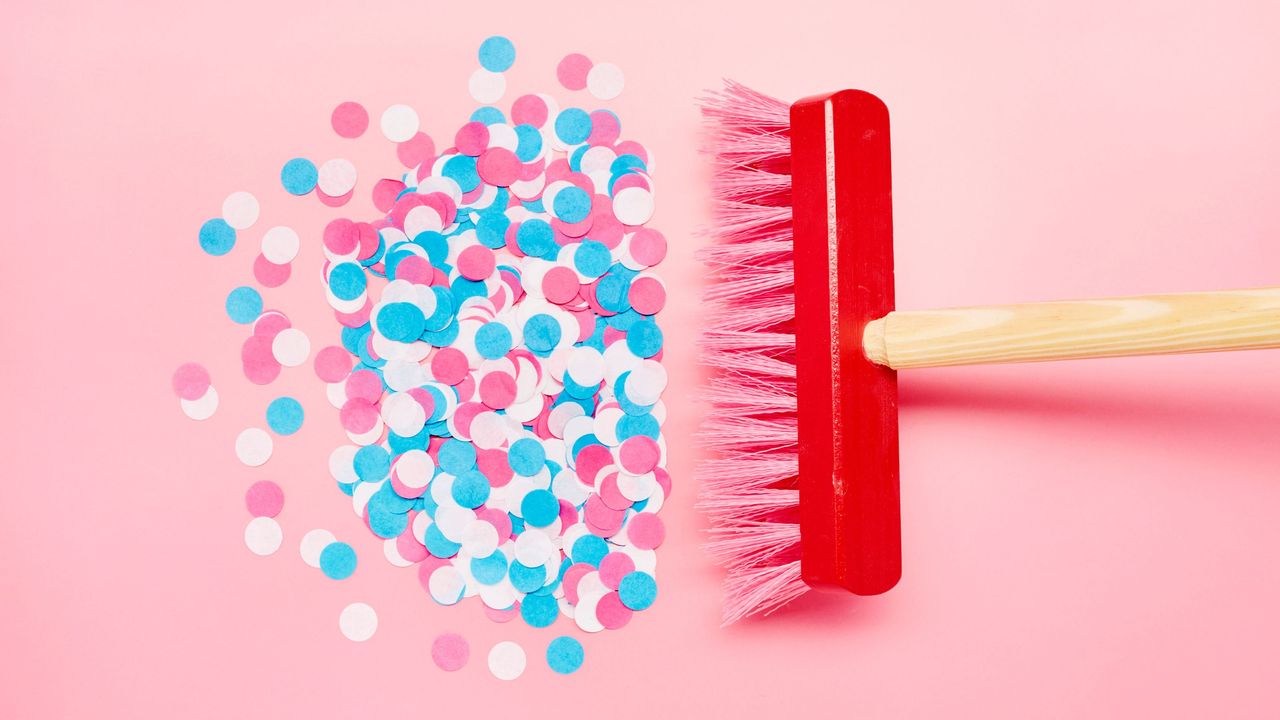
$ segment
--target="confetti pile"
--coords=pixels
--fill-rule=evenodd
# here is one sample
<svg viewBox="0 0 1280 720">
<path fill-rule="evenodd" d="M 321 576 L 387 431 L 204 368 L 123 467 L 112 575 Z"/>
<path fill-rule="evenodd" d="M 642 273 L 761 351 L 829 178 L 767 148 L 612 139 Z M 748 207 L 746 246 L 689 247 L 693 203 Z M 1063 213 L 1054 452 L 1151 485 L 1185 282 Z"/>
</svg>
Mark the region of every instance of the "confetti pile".
<svg viewBox="0 0 1280 720">
<path fill-rule="evenodd" d="M 393 565 L 417 568 L 421 584 L 435 602 L 447 606 L 475 596 L 496 622 L 519 617 L 531 627 L 551 627 L 562 614 L 581 632 L 621 628 L 656 599 L 656 553 L 666 533 L 658 513 L 672 489 L 665 467 L 663 334 L 654 318 L 666 303 L 665 285 L 651 269 L 665 257 L 666 240 L 648 224 L 654 212 L 652 157 L 642 144 L 621 138 L 621 119 L 611 110 L 564 107 L 549 94 L 525 94 L 500 109 L 516 48 L 504 37 L 485 39 L 468 90 L 482 106 L 445 142 L 422 133 L 416 110 L 395 104 L 380 114 L 379 127 L 405 168 L 370 188 L 378 218 L 336 218 L 313 240 L 282 226 L 266 230 L 252 271 L 259 286 L 272 289 L 287 281 L 301 245 L 314 242 L 323 252 L 324 296 L 341 326 L 340 343 L 318 350 L 312 363 L 350 443 L 331 452 L 329 470 Z M 244 376 L 262 386 L 311 358 L 311 341 L 281 311 L 265 309 L 261 292 L 247 285 L 230 291 L 225 308 L 231 320 L 251 327 L 240 351 Z M 357 167 L 343 158 L 317 164 L 301 156 L 285 162 L 279 178 L 286 192 L 342 207 L 357 190 Z M 249 468 L 267 463 L 275 441 L 299 431 L 305 414 L 298 400 L 280 396 L 265 409 L 266 430 L 247 427 L 235 441 L 236 455 Z M 256 554 L 271 554 L 280 546 L 283 493 L 275 482 L 259 481 L 245 495 L 252 519 L 244 540 Z M 211 255 L 226 255 L 260 212 L 254 196 L 236 192 L 199 231 L 200 246 Z M 620 68 L 572 53 L 555 69 L 562 86 L 611 100 L 623 90 Z M 311 530 L 300 541 L 303 561 L 339 581 L 356 572 L 356 551 L 326 530 Z M 218 401 L 207 371 L 193 362 L 179 368 L 172 381 L 185 413 L 196 419 L 212 416 Z M 333 130 L 343 138 L 360 138 L 370 126 L 370 114 L 357 102 L 343 102 L 330 117 Z M 488 653 L 490 670 L 503 680 L 520 676 L 527 662 L 523 647 L 503 641 Z M 556 673 L 573 673 L 584 661 L 581 642 L 565 635 L 550 642 L 545 659 Z M 378 626 L 373 607 L 357 602 L 342 611 L 339 627 L 351 640 L 367 640 Z M 458 670 L 471 655 L 465 638 L 446 632 L 432 646 L 433 661 L 444 670 Z"/>
</svg>

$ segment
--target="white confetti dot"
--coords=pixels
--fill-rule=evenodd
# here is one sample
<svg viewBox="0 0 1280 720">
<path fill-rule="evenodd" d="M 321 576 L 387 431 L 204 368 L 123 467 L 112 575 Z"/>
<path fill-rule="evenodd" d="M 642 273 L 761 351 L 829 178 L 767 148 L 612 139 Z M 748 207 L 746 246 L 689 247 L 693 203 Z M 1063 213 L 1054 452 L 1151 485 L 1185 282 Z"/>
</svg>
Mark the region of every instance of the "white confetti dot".
<svg viewBox="0 0 1280 720">
<path fill-rule="evenodd" d="M 313 529 L 304 535 L 300 544 L 300 555 L 306 564 L 318 569 L 320 565 L 319 559 L 324 548 L 336 541 L 336 537 L 329 531 L 322 529 Z"/>
<path fill-rule="evenodd" d="M 225 221 L 234 229 L 241 230 L 251 227 L 258 220 L 260 209 L 259 202 L 253 194 L 243 191 L 239 191 L 231 194 L 225 199 L 222 208 L 222 214 Z"/>
<path fill-rule="evenodd" d="M 443 566 L 436 569 L 430 576 L 428 580 L 428 589 L 431 596 L 439 605 L 452 605 L 456 603 L 462 598 L 465 588 L 465 580 L 460 572 L 452 566 Z"/>
<path fill-rule="evenodd" d="M 418 115 L 414 109 L 406 105 L 398 104 L 388 107 L 384 112 L 380 121 L 381 131 L 386 138 L 393 142 L 403 142 L 409 140 L 418 132 L 420 124 Z"/>
<path fill-rule="evenodd" d="M 351 161 L 344 159 L 331 159 L 322 164 L 318 170 L 317 187 L 325 194 L 331 197 L 341 197 L 354 189 L 357 179 L 357 169 Z"/>
<path fill-rule="evenodd" d="M 194 420 L 205 420 L 213 415 L 219 404 L 219 396 L 214 386 L 209 386 L 205 393 L 199 398 L 192 400 L 181 399 L 180 403 L 183 411 L 188 417 Z"/>
<path fill-rule="evenodd" d="M 469 79 L 469 92 L 476 101 L 485 104 L 493 104 L 502 98 L 506 90 L 506 81 L 503 73 L 494 73 L 482 68 L 475 71 Z"/>
<path fill-rule="evenodd" d="M 255 554 L 261 556 L 267 556 L 276 552 L 279 548 L 283 539 L 282 529 L 275 519 L 270 517 L 255 517 L 247 525 L 244 532 L 244 540 L 247 547 Z"/>
<path fill-rule="evenodd" d="M 376 612 L 369 604 L 358 602 L 349 605 L 342 610 L 339 620 L 339 627 L 344 636 L 355 642 L 362 642 L 371 638 L 376 632 L 378 621 Z"/>
<path fill-rule="evenodd" d="M 278 265 L 286 264 L 295 259 L 300 247 L 299 235 L 293 229 L 285 226 L 277 226 L 269 229 L 264 235 L 261 242 L 261 251 L 263 256 L 272 263 Z"/>
<path fill-rule="evenodd" d="M 270 435 L 265 431 L 259 428 L 247 428 L 238 435 L 235 444 L 235 451 L 239 460 L 246 465 L 252 467 L 260 466 L 267 462 L 273 452 L 273 442 Z"/>
<path fill-rule="evenodd" d="M 277 361 L 287 367 L 295 367 L 304 363 L 309 355 L 310 351 L 310 343 L 307 335 L 297 328 L 286 328 L 278 333 L 272 341 L 272 352 Z"/>
<path fill-rule="evenodd" d="M 524 672 L 527 660 L 525 652 L 521 646 L 511 641 L 503 641 L 496 644 L 491 650 L 488 657 L 488 663 L 491 673 L 497 678 L 503 680 L 513 680 L 519 677 Z"/>
<path fill-rule="evenodd" d="M 594 97 L 604 100 L 610 100 L 619 96 L 624 88 L 625 79 L 621 68 L 611 63 L 600 63 L 593 65 L 587 76 L 587 86 L 589 91 Z"/>
<path fill-rule="evenodd" d="M 641 187 L 628 187 L 619 191 L 614 198 L 613 209 L 616 218 L 625 225 L 637 226 L 648 222 L 654 211 L 654 197 L 649 191 Z"/>
</svg>

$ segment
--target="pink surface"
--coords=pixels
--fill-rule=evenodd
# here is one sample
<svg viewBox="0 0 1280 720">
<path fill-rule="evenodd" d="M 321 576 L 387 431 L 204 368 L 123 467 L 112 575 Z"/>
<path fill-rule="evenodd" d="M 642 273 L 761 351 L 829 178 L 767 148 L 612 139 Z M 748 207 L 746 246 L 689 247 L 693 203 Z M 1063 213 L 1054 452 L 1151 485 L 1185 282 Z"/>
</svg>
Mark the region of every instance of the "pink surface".
<svg viewBox="0 0 1280 720">
<path fill-rule="evenodd" d="M 701 270 L 692 257 L 708 205 L 693 96 L 726 75 L 787 98 L 850 85 L 877 91 L 893 114 L 899 306 L 909 307 L 1276 284 L 1280 265 L 1280 11 L 1271 3 L 1013 3 L 791 3 L 766 8 L 693 2 L 511 4 L 369 3 L 227 3 L 10 3 L 1 26 L 0 196 L 6 221 L 0 378 L 6 458 L 0 522 L 0 714 L 3 718 L 454 717 L 560 717 L 567 706 L 619 718 L 664 717 L 1268 717 L 1280 706 L 1280 578 L 1274 553 L 1280 545 L 1280 375 L 1275 352 L 904 373 L 900 379 L 905 579 L 887 596 L 864 599 L 813 594 L 768 621 L 718 629 L 719 574 L 699 548 L 701 519 L 694 511 L 695 350 Z M 336 214 L 371 215 L 374 176 L 362 175 L 351 203 L 339 211 L 284 193 L 277 172 L 290 156 L 349 157 L 365 172 L 396 163 L 396 148 L 372 129 L 357 141 L 337 137 L 329 125 L 334 106 L 355 99 L 375 118 L 392 102 L 412 103 L 437 139 L 459 124 L 478 42 L 491 33 L 507 33 L 519 48 L 506 102 L 528 89 L 559 94 L 555 66 L 569 51 L 623 67 L 628 88 L 611 106 L 657 157 L 658 226 L 671 242 L 665 265 L 670 467 L 676 488 L 664 512 L 658 602 L 622 629 L 584 638 L 586 665 L 573 677 L 554 676 L 542 658 L 552 632 L 488 621 L 478 602 L 437 608 L 411 571 L 391 567 L 327 475 L 326 457 L 343 435 L 309 364 L 286 370 L 267 388 L 244 382 L 239 356 L 244 330 L 226 321 L 222 298 L 249 278 L 264 229 L 288 222 L 304 237 L 292 280 L 262 294 L 323 348 L 338 336 L 320 293 L 321 229 Z M 280 393 L 303 401 L 308 422 L 257 472 L 236 462 L 232 441 Z M 254 557 L 242 544 L 245 488 L 268 475 L 285 489 L 284 545 L 274 557 Z M 195 232 L 233 190 L 251 190 L 262 202 L 262 217 L 226 258 L 203 256 Z M 312 527 L 326 527 L 361 553 L 356 575 L 335 583 L 300 561 L 297 542 Z M 171 388 L 173 370 L 190 359 L 206 364 L 223 399 L 215 417 L 200 424 L 185 419 Z M 484 667 L 489 647 L 510 638 L 530 654 L 524 678 L 502 685 Z M 431 663 L 431 641 L 442 632 L 463 632 L 474 651 L 467 668 L 444 674 Z M 338 633 L 338 612 L 359 600 L 378 609 L 378 634 L 363 644 Z"/>
</svg>

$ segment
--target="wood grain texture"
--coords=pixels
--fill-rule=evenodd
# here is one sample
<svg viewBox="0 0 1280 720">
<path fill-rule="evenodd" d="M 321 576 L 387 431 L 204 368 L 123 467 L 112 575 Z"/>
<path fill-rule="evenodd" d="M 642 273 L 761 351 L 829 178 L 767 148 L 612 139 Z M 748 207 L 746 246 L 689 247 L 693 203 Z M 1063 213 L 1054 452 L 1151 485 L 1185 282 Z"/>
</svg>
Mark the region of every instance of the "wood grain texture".
<svg viewBox="0 0 1280 720">
<path fill-rule="evenodd" d="M 1172 294 L 1076 301 L 1046 302 L 923 311 L 896 311 L 868 324 L 863 335 L 864 352 L 874 362 L 894 369 L 1199 352 L 1280 347 L 1280 287 L 1256 289 Z"/>
</svg>

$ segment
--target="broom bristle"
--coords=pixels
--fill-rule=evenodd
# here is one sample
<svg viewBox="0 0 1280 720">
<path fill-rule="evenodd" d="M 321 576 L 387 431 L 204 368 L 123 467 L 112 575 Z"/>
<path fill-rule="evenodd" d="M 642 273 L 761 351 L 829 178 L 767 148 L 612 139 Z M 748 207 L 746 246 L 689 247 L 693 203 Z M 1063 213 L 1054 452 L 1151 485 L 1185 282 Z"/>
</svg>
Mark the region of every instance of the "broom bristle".
<svg viewBox="0 0 1280 720">
<path fill-rule="evenodd" d="M 797 474 L 798 468 L 791 212 L 789 105 L 728 80 L 724 89 L 699 99 L 709 132 L 707 151 L 715 158 L 713 243 L 699 254 L 717 279 L 706 294 L 711 313 L 701 341 L 705 364 L 715 373 L 703 396 L 713 406 L 699 436 L 712 456 L 699 467 L 700 508 L 713 522 L 708 551 L 728 569 L 722 622 L 727 625 L 755 614 L 769 614 L 807 591 L 800 573 Z"/>
</svg>

